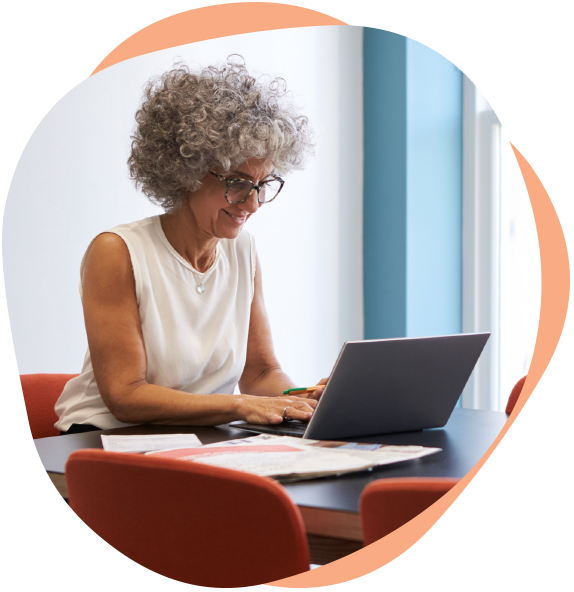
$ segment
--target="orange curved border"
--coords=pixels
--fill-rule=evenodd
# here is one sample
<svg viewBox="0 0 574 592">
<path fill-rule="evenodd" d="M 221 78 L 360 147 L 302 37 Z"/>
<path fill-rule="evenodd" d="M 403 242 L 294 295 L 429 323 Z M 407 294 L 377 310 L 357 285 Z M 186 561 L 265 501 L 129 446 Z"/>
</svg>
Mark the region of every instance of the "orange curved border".
<svg viewBox="0 0 574 592">
<path fill-rule="evenodd" d="M 92 73 L 92 75 L 108 67 L 131 58 L 169 48 L 200 41 L 247 33 L 292 28 L 347 24 L 334 18 L 313 10 L 289 5 L 261 2 L 245 2 L 247 3 L 224 4 L 200 8 L 177 14 L 157 22 L 137 32 L 122 43 L 107 56 Z"/>
<path fill-rule="evenodd" d="M 540 319 L 535 349 L 526 382 L 514 410 L 502 431 L 475 467 L 448 493 L 431 507 L 401 528 L 380 540 L 344 558 L 314 570 L 275 582 L 269 585 L 296 588 L 318 587 L 336 584 L 360 577 L 382 567 L 403 553 L 421 538 L 450 506 L 483 465 L 506 433 L 544 373 L 554 353 L 564 326 L 569 298 L 570 276 L 567 249 L 561 226 L 553 206 L 542 184 L 526 160 L 513 146 L 531 201 L 537 229 L 541 260 L 542 287 Z M 181 45 L 214 38 L 259 31 L 312 26 L 341 25 L 345 23 L 318 12 L 290 5 L 258 2 L 221 5 L 201 8 L 178 14 L 154 23 L 130 37 L 107 56 L 92 74 L 117 63 L 144 54 Z"/>
</svg>

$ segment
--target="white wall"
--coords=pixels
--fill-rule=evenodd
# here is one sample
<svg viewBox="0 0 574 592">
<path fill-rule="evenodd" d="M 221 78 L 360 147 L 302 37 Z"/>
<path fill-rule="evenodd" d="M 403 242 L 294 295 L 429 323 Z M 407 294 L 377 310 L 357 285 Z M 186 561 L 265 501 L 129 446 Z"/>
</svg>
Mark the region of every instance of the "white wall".
<svg viewBox="0 0 574 592">
<path fill-rule="evenodd" d="M 362 29 L 353 27 L 320 27 L 256 33 L 203 42 L 142 56 L 106 69 L 76 87 L 56 104 L 37 128 L 21 158 L 11 186 L 4 215 L 4 273 L 12 331 L 20 373 L 47 372 L 78 372 L 87 346 L 78 289 L 80 260 L 89 242 L 98 233 L 113 226 L 161 212 L 133 188 L 127 173 L 129 138 L 142 88 L 149 77 L 170 68 L 176 56 L 191 64 L 206 65 L 224 60 L 230 53 L 242 53 L 250 70 L 284 76 L 320 135 L 317 155 L 305 171 L 290 175 L 280 197 L 250 220 L 248 228 L 256 237 L 263 270 L 265 296 L 278 356 L 285 370 L 300 384 L 308 384 L 328 374 L 344 340 L 363 338 L 362 283 Z"/>
</svg>

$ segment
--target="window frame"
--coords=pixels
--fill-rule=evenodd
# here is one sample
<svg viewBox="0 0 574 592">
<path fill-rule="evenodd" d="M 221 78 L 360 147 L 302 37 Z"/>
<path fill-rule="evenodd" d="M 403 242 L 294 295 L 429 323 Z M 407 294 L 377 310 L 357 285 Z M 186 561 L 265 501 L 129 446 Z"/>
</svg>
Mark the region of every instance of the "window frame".
<svg viewBox="0 0 574 592">
<path fill-rule="evenodd" d="M 473 83 L 463 74 L 463 288 L 462 325 L 463 333 L 489 331 L 491 336 L 462 394 L 462 407 L 476 409 L 499 410 L 500 399 L 499 386 L 500 342 L 500 173 L 500 122 L 491 107 Z"/>
</svg>

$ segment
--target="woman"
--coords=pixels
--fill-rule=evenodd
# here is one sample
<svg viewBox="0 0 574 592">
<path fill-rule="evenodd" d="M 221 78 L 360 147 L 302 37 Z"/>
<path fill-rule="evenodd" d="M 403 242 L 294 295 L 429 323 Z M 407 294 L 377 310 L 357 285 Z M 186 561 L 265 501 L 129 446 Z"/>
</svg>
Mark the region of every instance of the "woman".
<svg viewBox="0 0 574 592">
<path fill-rule="evenodd" d="M 314 146 L 307 118 L 298 114 L 290 102 L 283 79 L 254 79 L 242 64 L 228 60 L 225 65 L 193 72 L 183 65 L 148 83 L 136 119 L 137 125 L 128 162 L 132 179 L 149 199 L 165 208 L 164 215 L 117 227 L 94 238 L 81 263 L 81 292 L 89 347 L 81 374 L 68 383 L 56 405 L 57 429 L 67 433 L 142 423 L 209 426 L 242 419 L 252 423 L 279 423 L 285 419 L 309 420 L 323 388 L 308 398 L 283 396 L 283 391 L 296 386 L 282 370 L 275 356 L 263 298 L 261 268 L 251 235 L 242 227 L 249 218 L 279 195 L 284 182 L 279 175 L 301 167 Z M 232 395 L 238 383 L 241 395 Z"/>
</svg>

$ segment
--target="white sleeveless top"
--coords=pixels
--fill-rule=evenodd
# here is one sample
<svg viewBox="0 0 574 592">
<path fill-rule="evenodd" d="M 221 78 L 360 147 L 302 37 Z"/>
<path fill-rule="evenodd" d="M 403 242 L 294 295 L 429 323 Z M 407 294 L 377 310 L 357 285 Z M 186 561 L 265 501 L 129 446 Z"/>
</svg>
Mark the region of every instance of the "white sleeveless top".
<svg viewBox="0 0 574 592">
<path fill-rule="evenodd" d="M 162 229 L 159 216 L 132 223 L 118 226 L 109 231 L 121 237 L 128 247 L 134 273 L 136 293 L 147 360 L 146 382 L 192 393 L 233 393 L 245 366 L 251 304 L 253 299 L 256 255 L 254 241 L 245 229 L 233 240 L 221 239 L 218 244 L 215 263 L 203 274 L 196 271 L 169 243 Z M 54 409 L 60 420 L 54 426 L 61 431 L 67 431 L 73 423 L 93 425 L 105 429 L 125 426 L 109 412 L 98 392 L 88 348 L 80 375 L 68 382 Z M 202 282 L 206 292 L 199 294 L 197 289 Z"/>
</svg>

